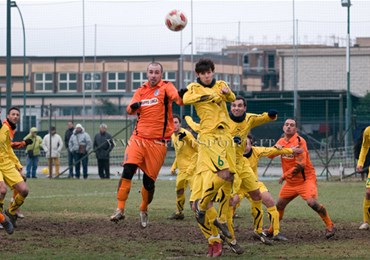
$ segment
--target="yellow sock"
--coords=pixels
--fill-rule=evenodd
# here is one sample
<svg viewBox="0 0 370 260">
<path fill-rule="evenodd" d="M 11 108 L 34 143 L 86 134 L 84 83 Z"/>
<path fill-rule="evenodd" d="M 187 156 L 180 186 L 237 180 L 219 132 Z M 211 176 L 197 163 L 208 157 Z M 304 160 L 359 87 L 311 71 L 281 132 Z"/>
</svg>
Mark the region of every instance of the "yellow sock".
<svg viewBox="0 0 370 260">
<path fill-rule="evenodd" d="M 185 193 L 181 193 L 183 194 L 178 195 L 180 194 L 177 194 L 176 201 L 177 208 L 178 212 L 182 212 L 184 210 L 185 198 Z"/>
<path fill-rule="evenodd" d="M 213 224 L 215 219 L 217 218 L 217 212 L 215 208 L 213 206 L 206 211 L 206 217 L 208 214 L 208 224 L 211 230 L 212 237 L 213 236 L 217 236 L 219 233 L 218 228 Z"/>
<path fill-rule="evenodd" d="M 233 220 L 234 210 L 232 206 L 231 207 L 230 205 L 229 210 L 227 218 L 228 229 L 230 232 L 232 236 L 233 237 L 229 240 L 231 241 L 235 239 L 234 225 Z"/>
<path fill-rule="evenodd" d="M 203 188 L 203 192 L 201 201 L 200 202 L 199 206 L 202 210 L 206 210 L 207 208 L 208 203 L 213 199 L 218 192 L 218 191 L 225 183 L 227 181 L 221 178 L 216 174 L 213 174 L 211 179 L 209 182 L 205 183 L 206 187 Z"/>
<path fill-rule="evenodd" d="M 278 234 L 280 232 L 279 215 L 278 211 L 277 210 L 276 206 L 272 206 L 272 207 L 267 208 L 268 215 L 269 217 L 271 227 L 272 225 L 273 230 L 273 234 L 274 236 Z"/>
<path fill-rule="evenodd" d="M 0 199 L 0 212 L 3 212 L 4 199 Z"/>
<path fill-rule="evenodd" d="M 9 208 L 9 213 L 13 215 L 17 212 L 15 212 L 24 202 L 25 198 L 19 194 L 17 194 L 17 195 L 11 203 L 10 207 Z"/>
<path fill-rule="evenodd" d="M 225 182 L 225 183 L 220 189 L 221 194 L 219 204 L 220 204 L 219 208 L 219 212 L 218 216 L 220 221 L 223 222 L 227 222 L 227 219 L 229 215 L 229 210 L 230 206 L 229 206 L 231 194 L 232 187 L 232 183 L 230 182 Z"/>
<path fill-rule="evenodd" d="M 252 200 L 251 203 L 252 216 L 253 216 L 254 229 L 259 233 L 262 233 L 263 219 L 262 200 L 261 200 L 256 201 Z"/>
<path fill-rule="evenodd" d="M 206 239 L 208 239 L 212 236 L 212 232 L 210 224 L 209 225 L 210 214 L 212 214 L 208 209 L 206 212 L 205 219 L 205 223 L 203 224 L 199 224 L 198 222 L 198 225 Z"/>
<path fill-rule="evenodd" d="M 364 217 L 363 215 L 364 219 L 364 222 L 369 223 L 370 217 L 370 200 L 367 200 L 365 197 L 363 203 Z"/>
</svg>

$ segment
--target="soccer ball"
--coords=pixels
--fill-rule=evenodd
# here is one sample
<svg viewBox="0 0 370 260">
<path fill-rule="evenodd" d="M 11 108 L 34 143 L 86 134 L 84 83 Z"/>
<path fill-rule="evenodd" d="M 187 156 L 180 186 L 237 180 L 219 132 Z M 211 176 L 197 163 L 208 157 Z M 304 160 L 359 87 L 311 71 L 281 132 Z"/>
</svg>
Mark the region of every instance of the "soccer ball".
<svg viewBox="0 0 370 260">
<path fill-rule="evenodd" d="M 49 170 L 48 167 L 44 167 L 41 172 L 46 175 L 49 174 Z"/>
<path fill-rule="evenodd" d="M 180 31 L 185 28 L 185 27 L 187 24 L 187 18 L 185 14 L 182 11 L 178 10 L 173 10 L 167 14 L 165 18 L 165 23 L 169 30 L 170 29 L 172 31 Z"/>
</svg>

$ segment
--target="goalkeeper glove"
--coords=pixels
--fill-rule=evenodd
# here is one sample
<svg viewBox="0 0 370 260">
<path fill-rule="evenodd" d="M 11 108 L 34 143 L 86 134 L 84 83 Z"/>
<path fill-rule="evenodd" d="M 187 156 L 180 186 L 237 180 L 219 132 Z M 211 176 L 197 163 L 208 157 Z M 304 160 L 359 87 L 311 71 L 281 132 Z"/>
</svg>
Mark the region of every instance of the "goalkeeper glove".
<svg viewBox="0 0 370 260">
<path fill-rule="evenodd" d="M 141 102 L 136 102 L 132 104 L 131 103 L 130 107 L 132 110 L 136 110 L 141 107 Z"/>
<path fill-rule="evenodd" d="M 268 116 L 271 118 L 275 118 L 277 116 L 278 112 L 278 111 L 274 109 L 270 109 L 268 112 Z"/>
<path fill-rule="evenodd" d="M 25 142 L 27 146 L 33 143 L 34 142 L 30 139 L 26 139 Z"/>
<path fill-rule="evenodd" d="M 241 137 L 239 136 L 234 136 L 233 139 L 234 143 L 238 144 L 239 146 L 241 143 Z"/>
<path fill-rule="evenodd" d="M 178 135 L 179 137 L 179 141 L 182 141 L 183 139 L 186 135 L 186 133 L 184 132 L 181 133 L 181 131 Z"/>
</svg>

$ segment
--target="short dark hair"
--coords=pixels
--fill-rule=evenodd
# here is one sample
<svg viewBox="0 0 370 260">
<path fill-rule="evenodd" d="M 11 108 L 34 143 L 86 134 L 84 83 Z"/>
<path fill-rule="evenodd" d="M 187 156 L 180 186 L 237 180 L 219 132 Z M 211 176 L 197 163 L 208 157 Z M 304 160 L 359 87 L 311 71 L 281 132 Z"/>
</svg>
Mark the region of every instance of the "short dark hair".
<svg viewBox="0 0 370 260">
<path fill-rule="evenodd" d="M 213 73 L 215 69 L 215 67 L 214 62 L 210 59 L 202 58 L 196 63 L 195 67 L 195 71 L 196 73 L 200 73 L 205 72 L 211 70 Z"/>
<path fill-rule="evenodd" d="M 55 126 L 51 126 L 50 129 L 50 131 L 55 131 L 56 129 L 56 127 Z"/>
<path fill-rule="evenodd" d="M 159 65 L 162 73 L 163 71 L 163 67 L 161 63 L 157 62 L 152 62 L 148 64 L 147 69 L 148 69 L 150 65 Z"/>
<path fill-rule="evenodd" d="M 242 100 L 243 101 L 243 105 L 246 107 L 247 106 L 245 98 L 239 95 L 237 97 L 236 95 L 236 100 Z"/>
<path fill-rule="evenodd" d="M 179 121 L 179 123 L 181 123 L 181 119 L 179 115 L 175 114 L 173 114 L 173 118 L 177 118 Z"/>
<path fill-rule="evenodd" d="M 20 114 L 20 109 L 18 107 L 14 106 L 13 106 L 9 108 L 7 112 L 7 115 L 11 114 L 10 113 L 10 111 L 15 110 L 19 112 Z"/>
</svg>

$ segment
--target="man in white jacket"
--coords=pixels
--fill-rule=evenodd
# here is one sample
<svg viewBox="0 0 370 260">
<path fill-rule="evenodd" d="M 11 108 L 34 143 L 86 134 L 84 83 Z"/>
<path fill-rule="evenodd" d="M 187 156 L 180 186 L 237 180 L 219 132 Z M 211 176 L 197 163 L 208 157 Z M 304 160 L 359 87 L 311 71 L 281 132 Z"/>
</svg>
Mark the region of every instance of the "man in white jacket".
<svg viewBox="0 0 370 260">
<path fill-rule="evenodd" d="M 53 173 L 52 168 L 53 170 L 53 163 L 55 166 L 55 170 L 56 174 L 55 177 L 59 177 L 60 161 L 60 153 L 63 147 L 63 143 L 62 139 L 60 135 L 56 133 L 56 129 L 53 125 L 50 129 L 49 134 L 45 135 L 43 139 L 42 146 L 42 147 L 45 152 L 45 157 L 48 158 L 49 178 L 52 178 Z M 50 137 L 51 134 L 51 139 Z"/>
</svg>

